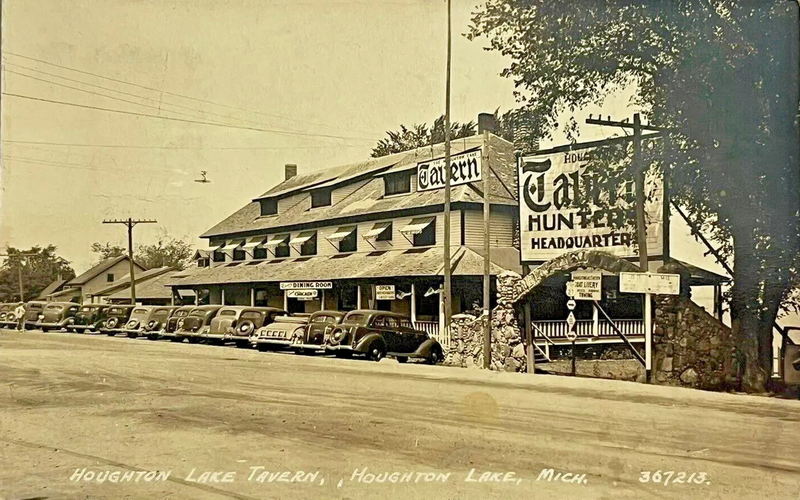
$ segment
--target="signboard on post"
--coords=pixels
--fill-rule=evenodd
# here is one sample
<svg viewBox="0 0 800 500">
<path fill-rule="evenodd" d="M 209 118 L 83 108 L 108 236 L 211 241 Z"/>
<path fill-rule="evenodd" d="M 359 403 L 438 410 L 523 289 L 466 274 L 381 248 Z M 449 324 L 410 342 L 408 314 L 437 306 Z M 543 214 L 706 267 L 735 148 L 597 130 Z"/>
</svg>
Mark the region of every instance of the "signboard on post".
<svg viewBox="0 0 800 500">
<path fill-rule="evenodd" d="M 312 300 L 317 298 L 319 293 L 317 289 L 313 289 L 301 290 L 293 289 L 295 290 L 286 290 L 287 297 L 296 299 L 301 300 Z"/>
<path fill-rule="evenodd" d="M 375 296 L 376 300 L 395 300 L 396 296 L 395 289 L 395 285 L 375 285 Z"/>
<path fill-rule="evenodd" d="M 320 289 L 332 289 L 332 281 L 298 281 L 296 282 L 280 282 L 280 290 L 297 290 Z"/>
<path fill-rule="evenodd" d="M 602 297 L 602 273 L 599 271 L 572 271 L 573 294 L 571 297 L 577 300 L 588 300 L 599 301 Z"/>
<path fill-rule="evenodd" d="M 451 186 L 459 185 L 478 181 L 482 180 L 481 165 L 481 150 L 477 150 L 452 156 L 451 161 L 450 176 Z M 442 189 L 445 185 L 445 162 L 444 157 L 424 163 L 418 164 L 417 171 L 417 190 L 421 191 L 437 189 Z"/>
<path fill-rule="evenodd" d="M 676 274 L 650 273 L 637 273 L 621 272 L 619 276 L 619 292 L 632 293 L 658 294 L 665 295 L 678 295 L 680 292 L 680 275 Z"/>
<path fill-rule="evenodd" d="M 578 197 L 586 194 L 594 182 L 586 169 L 594 148 L 579 149 L 579 144 L 566 151 L 555 151 L 540 153 L 520 158 L 518 166 L 521 251 L 521 261 L 526 262 L 543 262 L 574 250 L 601 250 L 620 257 L 637 257 L 635 229 L 617 229 L 612 225 L 619 211 L 611 211 L 597 204 L 590 203 L 583 207 L 579 206 Z M 663 252 L 663 230 L 662 203 L 663 185 L 659 179 L 647 177 L 645 186 L 646 196 L 645 212 L 648 256 L 660 256 Z M 616 209 L 633 210 L 632 190 L 634 178 L 616 192 L 604 192 L 592 193 L 595 199 L 608 201 Z"/>
</svg>

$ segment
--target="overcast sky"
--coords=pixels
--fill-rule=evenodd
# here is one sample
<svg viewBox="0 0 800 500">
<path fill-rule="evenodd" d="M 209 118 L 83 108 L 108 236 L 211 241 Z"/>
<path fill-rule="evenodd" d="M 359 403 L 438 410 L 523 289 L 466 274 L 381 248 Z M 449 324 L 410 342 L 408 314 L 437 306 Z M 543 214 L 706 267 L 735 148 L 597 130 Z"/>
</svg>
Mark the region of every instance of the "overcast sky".
<svg viewBox="0 0 800 500">
<path fill-rule="evenodd" d="M 195 237 L 282 179 L 284 163 L 298 163 L 301 172 L 365 159 L 384 132 L 401 124 L 428 122 L 444 112 L 444 83 L 446 7 L 444 0 L 295 0 L 277 1 L 3 0 L 3 91 L 29 97 L 2 96 L 2 219 L 0 223 L 0 246 L 24 247 L 53 243 L 80 273 L 93 262 L 88 246 L 95 241 L 125 244 L 124 227 L 100 224 L 104 218 L 131 217 L 157 219 L 159 223 L 135 228 L 136 241 L 151 243 L 163 232 L 201 244 Z M 494 52 L 483 51 L 484 41 L 469 41 L 463 36 L 476 1 L 453 1 L 453 120 L 475 120 L 478 113 L 514 107 L 513 83 L 498 74 L 508 62 Z M 580 122 L 591 112 L 623 117 L 632 112 L 624 95 L 575 115 Z M 719 270 L 690 239 L 677 237 L 674 255 Z M 230 124 L 224 127 L 105 111 L 36 100 L 30 97 L 143 114 Z M 594 139 L 613 134 L 613 130 L 584 126 L 580 139 Z M 201 170 L 208 171 L 209 184 L 194 183 Z"/>
</svg>

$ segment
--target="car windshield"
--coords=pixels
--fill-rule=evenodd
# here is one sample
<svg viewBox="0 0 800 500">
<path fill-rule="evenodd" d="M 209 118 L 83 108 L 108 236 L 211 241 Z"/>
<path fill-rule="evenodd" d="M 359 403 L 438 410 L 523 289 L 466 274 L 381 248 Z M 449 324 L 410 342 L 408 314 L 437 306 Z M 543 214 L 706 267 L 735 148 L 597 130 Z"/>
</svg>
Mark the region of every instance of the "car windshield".
<svg viewBox="0 0 800 500">
<path fill-rule="evenodd" d="M 313 322 L 336 322 L 336 320 L 333 316 L 325 315 L 318 315 L 313 318 Z"/>
<path fill-rule="evenodd" d="M 206 315 L 207 311 L 203 310 L 195 310 L 190 313 L 190 316 L 199 317 L 203 317 Z"/>
<path fill-rule="evenodd" d="M 233 310 L 222 310 L 219 315 L 222 316 L 236 316 L 237 311 Z"/>
<path fill-rule="evenodd" d="M 188 315 L 190 311 L 186 310 L 178 310 L 180 311 L 176 311 L 175 316 L 178 317 L 184 317 Z"/>
<path fill-rule="evenodd" d="M 241 319 L 251 319 L 249 320 L 259 319 L 262 317 L 262 313 L 255 311 L 248 311 L 243 313 L 242 312 Z"/>
<path fill-rule="evenodd" d="M 125 310 L 126 309 L 120 308 L 113 308 L 109 309 L 109 314 L 114 315 L 124 314 Z"/>
<path fill-rule="evenodd" d="M 90 312 L 95 308 L 88 306 L 83 306 L 85 307 L 81 307 L 80 310 L 82 312 Z"/>
<path fill-rule="evenodd" d="M 134 309 L 132 313 L 134 315 L 139 315 L 146 314 L 148 310 L 144 309 Z"/>
<path fill-rule="evenodd" d="M 59 305 L 48 305 L 46 308 L 46 309 L 51 310 L 59 310 L 63 309 L 63 306 Z"/>
<path fill-rule="evenodd" d="M 367 316 L 363 314 L 359 313 L 348 313 L 345 318 L 345 322 L 361 324 L 365 324 Z"/>
</svg>

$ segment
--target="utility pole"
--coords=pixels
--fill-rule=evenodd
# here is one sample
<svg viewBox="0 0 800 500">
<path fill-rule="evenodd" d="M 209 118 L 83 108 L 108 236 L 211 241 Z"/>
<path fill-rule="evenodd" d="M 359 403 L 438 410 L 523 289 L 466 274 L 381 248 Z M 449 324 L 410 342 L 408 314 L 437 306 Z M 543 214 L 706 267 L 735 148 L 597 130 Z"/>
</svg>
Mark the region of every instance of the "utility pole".
<svg viewBox="0 0 800 500">
<path fill-rule="evenodd" d="M 443 313 L 444 317 L 444 335 L 450 335 L 450 331 L 452 311 L 451 296 L 452 296 L 451 283 L 450 238 L 451 215 L 450 211 L 451 197 L 451 151 L 450 128 L 451 70 L 452 49 L 451 44 L 451 0 L 447 0 L 447 35 L 446 74 L 444 139 L 445 155 L 444 180 L 445 178 L 444 207 L 443 265 L 444 283 L 441 297 L 444 307 Z"/>
<path fill-rule="evenodd" d="M 130 217 L 126 219 L 103 220 L 103 224 L 122 224 L 127 227 L 129 267 L 130 282 L 131 304 L 136 305 L 135 282 L 135 269 L 133 257 L 133 235 L 132 237 L 133 228 L 136 224 L 143 223 L 156 223 L 156 220 L 132 219 Z"/>
<path fill-rule="evenodd" d="M 22 258 L 29 257 L 37 255 L 37 253 L 17 253 L 15 254 L 5 254 L 0 256 L 9 258 L 16 257 L 17 259 L 18 281 L 20 300 L 20 302 L 24 302 L 24 289 L 22 273 Z"/>
</svg>

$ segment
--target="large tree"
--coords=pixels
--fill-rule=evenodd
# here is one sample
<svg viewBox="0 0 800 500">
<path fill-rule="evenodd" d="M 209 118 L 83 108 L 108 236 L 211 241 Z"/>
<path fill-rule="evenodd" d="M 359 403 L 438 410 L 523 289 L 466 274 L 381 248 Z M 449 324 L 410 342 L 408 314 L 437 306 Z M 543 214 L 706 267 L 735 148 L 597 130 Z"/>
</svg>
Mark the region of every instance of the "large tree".
<svg viewBox="0 0 800 500">
<path fill-rule="evenodd" d="M 173 237 L 164 232 L 156 243 L 139 245 L 134 248 L 134 260 L 147 269 L 166 266 L 182 269 L 185 267 L 193 253 L 191 245 L 185 240 Z M 127 254 L 127 248 L 108 242 L 103 243 L 95 242 L 90 247 L 91 251 L 97 255 L 97 262 Z"/>
<path fill-rule="evenodd" d="M 800 249 L 798 151 L 798 7 L 796 1 L 686 0 L 658 1 L 628 0 L 578 0 L 566 3 L 547 0 L 489 0 L 474 13 L 468 37 L 485 37 L 491 49 L 499 51 L 512 61 L 502 74 L 515 80 L 522 109 L 539 118 L 540 133 L 551 134 L 563 114 L 594 104 L 621 88 L 635 88 L 635 102 L 654 124 L 669 128 L 655 171 L 669 172 L 673 197 L 688 210 L 689 217 L 720 246 L 733 265 L 734 277 L 730 305 L 742 386 L 747 391 L 763 391 L 771 373 L 772 326 L 782 301 L 789 295 Z M 574 133 L 575 120 L 567 120 L 564 126 Z"/>
<path fill-rule="evenodd" d="M 75 277 L 75 273 L 67 260 L 57 255 L 55 246 L 49 245 L 45 247 L 35 246 L 29 249 L 19 249 L 7 246 L 5 253 L 6 257 L 0 269 L 0 301 L 7 302 L 19 300 L 19 283 L 21 275 L 24 296 L 22 300 L 26 301 L 36 298 L 45 287 L 57 279 L 68 280 Z"/>
</svg>

